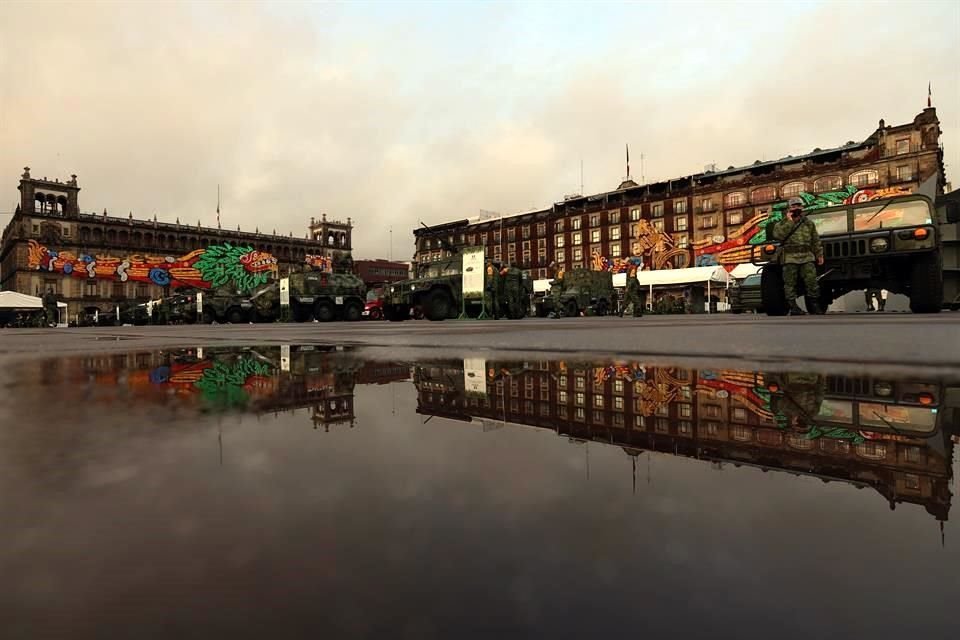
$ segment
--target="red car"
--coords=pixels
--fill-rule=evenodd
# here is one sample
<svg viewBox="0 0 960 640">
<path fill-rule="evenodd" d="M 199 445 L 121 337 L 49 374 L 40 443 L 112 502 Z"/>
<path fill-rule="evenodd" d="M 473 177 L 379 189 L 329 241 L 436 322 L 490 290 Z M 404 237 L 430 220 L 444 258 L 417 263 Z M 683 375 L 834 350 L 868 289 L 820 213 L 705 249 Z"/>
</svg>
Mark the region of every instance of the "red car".
<svg viewBox="0 0 960 640">
<path fill-rule="evenodd" d="M 383 302 L 382 298 L 377 298 L 377 299 L 366 302 L 362 315 L 363 319 L 376 320 L 381 320 L 383 317 Z"/>
</svg>

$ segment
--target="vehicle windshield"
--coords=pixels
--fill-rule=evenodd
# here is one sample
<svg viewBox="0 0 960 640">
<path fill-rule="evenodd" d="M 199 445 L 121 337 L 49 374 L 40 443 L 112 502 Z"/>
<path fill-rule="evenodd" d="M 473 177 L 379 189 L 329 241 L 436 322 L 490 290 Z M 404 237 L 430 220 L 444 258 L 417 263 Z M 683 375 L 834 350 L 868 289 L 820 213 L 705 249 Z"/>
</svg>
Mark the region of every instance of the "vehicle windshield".
<svg viewBox="0 0 960 640">
<path fill-rule="evenodd" d="M 761 275 L 755 274 L 746 277 L 742 282 L 742 286 L 759 286 L 761 282 Z"/>
<path fill-rule="evenodd" d="M 854 231 L 865 231 L 884 228 L 915 226 L 932 223 L 932 217 L 928 203 L 921 201 L 908 201 L 889 204 L 885 209 L 883 204 L 856 210 L 854 214 Z"/>
<path fill-rule="evenodd" d="M 810 215 L 809 219 L 814 222 L 818 232 L 821 235 L 840 234 L 847 233 L 848 229 L 847 216 L 847 209 L 841 209 L 834 211 Z"/>
<path fill-rule="evenodd" d="M 900 429 L 916 432 L 934 432 L 936 425 L 937 409 L 873 403 L 860 403 L 859 407 L 860 425 L 864 427 L 870 427 L 895 430 Z"/>
</svg>

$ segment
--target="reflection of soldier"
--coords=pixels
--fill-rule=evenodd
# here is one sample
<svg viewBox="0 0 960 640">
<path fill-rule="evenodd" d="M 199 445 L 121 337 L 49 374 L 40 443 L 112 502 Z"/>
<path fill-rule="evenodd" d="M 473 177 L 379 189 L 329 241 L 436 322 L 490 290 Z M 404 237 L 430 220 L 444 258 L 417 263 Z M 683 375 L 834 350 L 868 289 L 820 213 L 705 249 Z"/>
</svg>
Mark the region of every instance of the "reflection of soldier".
<svg viewBox="0 0 960 640">
<path fill-rule="evenodd" d="M 486 272 L 484 294 L 484 302 L 488 315 L 495 319 L 499 318 L 499 306 L 500 302 L 499 297 L 500 279 L 498 267 L 494 263 L 489 262 L 486 268 Z"/>
<path fill-rule="evenodd" d="M 637 277 L 637 272 L 636 268 L 631 268 L 627 275 L 625 296 L 620 315 L 622 317 L 627 307 L 632 305 L 633 317 L 642 317 L 643 313 L 643 303 L 640 286 Z"/>
<path fill-rule="evenodd" d="M 45 321 L 47 326 L 56 326 L 58 321 L 57 314 L 58 316 L 57 299 L 51 287 L 46 292 L 43 296 L 42 301 L 44 311 Z"/>
<path fill-rule="evenodd" d="M 782 388 L 779 393 L 771 396 L 771 409 L 775 415 L 783 416 L 786 427 L 805 432 L 815 426 L 815 422 L 820 412 L 826 389 L 826 380 L 824 376 L 812 373 L 788 373 L 780 377 Z"/>
</svg>

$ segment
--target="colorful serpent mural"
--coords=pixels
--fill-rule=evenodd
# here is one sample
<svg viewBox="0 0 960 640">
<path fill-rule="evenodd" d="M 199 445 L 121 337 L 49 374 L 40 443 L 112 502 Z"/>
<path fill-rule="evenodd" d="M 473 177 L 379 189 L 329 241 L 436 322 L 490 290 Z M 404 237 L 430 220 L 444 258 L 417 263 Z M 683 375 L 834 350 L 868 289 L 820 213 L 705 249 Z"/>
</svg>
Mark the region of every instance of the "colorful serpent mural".
<svg viewBox="0 0 960 640">
<path fill-rule="evenodd" d="M 757 207 L 755 215 L 737 228 L 728 232 L 728 237 L 717 236 L 692 243 L 696 266 L 712 266 L 721 265 L 729 270 L 742 263 L 749 262 L 751 258 L 751 247 L 766 242 L 765 226 L 767 222 L 781 220 L 787 208 L 787 200 L 783 200 L 764 207 Z M 894 187 L 879 189 L 860 189 L 852 185 L 840 190 L 816 194 L 805 192 L 799 193 L 797 197 L 803 199 L 805 211 L 812 211 L 841 205 L 854 204 L 913 193 L 911 189 L 906 187 Z"/>
<path fill-rule="evenodd" d="M 166 286 L 189 286 L 204 289 L 215 288 L 232 283 L 239 291 L 248 292 L 266 283 L 278 267 L 278 260 L 273 255 L 247 247 L 226 243 L 199 249 L 180 257 L 131 255 L 124 258 L 102 255 L 75 254 L 69 251 L 55 251 L 30 239 L 28 264 L 31 269 L 46 271 L 82 279 L 101 279 L 124 282 L 131 281 Z"/>
</svg>

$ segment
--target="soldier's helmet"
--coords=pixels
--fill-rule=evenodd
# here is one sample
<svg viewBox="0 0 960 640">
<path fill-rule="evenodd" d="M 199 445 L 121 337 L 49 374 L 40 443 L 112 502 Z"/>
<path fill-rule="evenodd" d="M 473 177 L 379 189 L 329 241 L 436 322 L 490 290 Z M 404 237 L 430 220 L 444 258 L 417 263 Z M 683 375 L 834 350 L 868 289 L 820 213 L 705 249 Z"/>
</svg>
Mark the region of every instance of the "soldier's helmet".
<svg viewBox="0 0 960 640">
<path fill-rule="evenodd" d="M 788 207 L 790 208 L 799 207 L 803 208 L 803 200 L 798 197 L 791 197 L 788 201 Z"/>
</svg>

